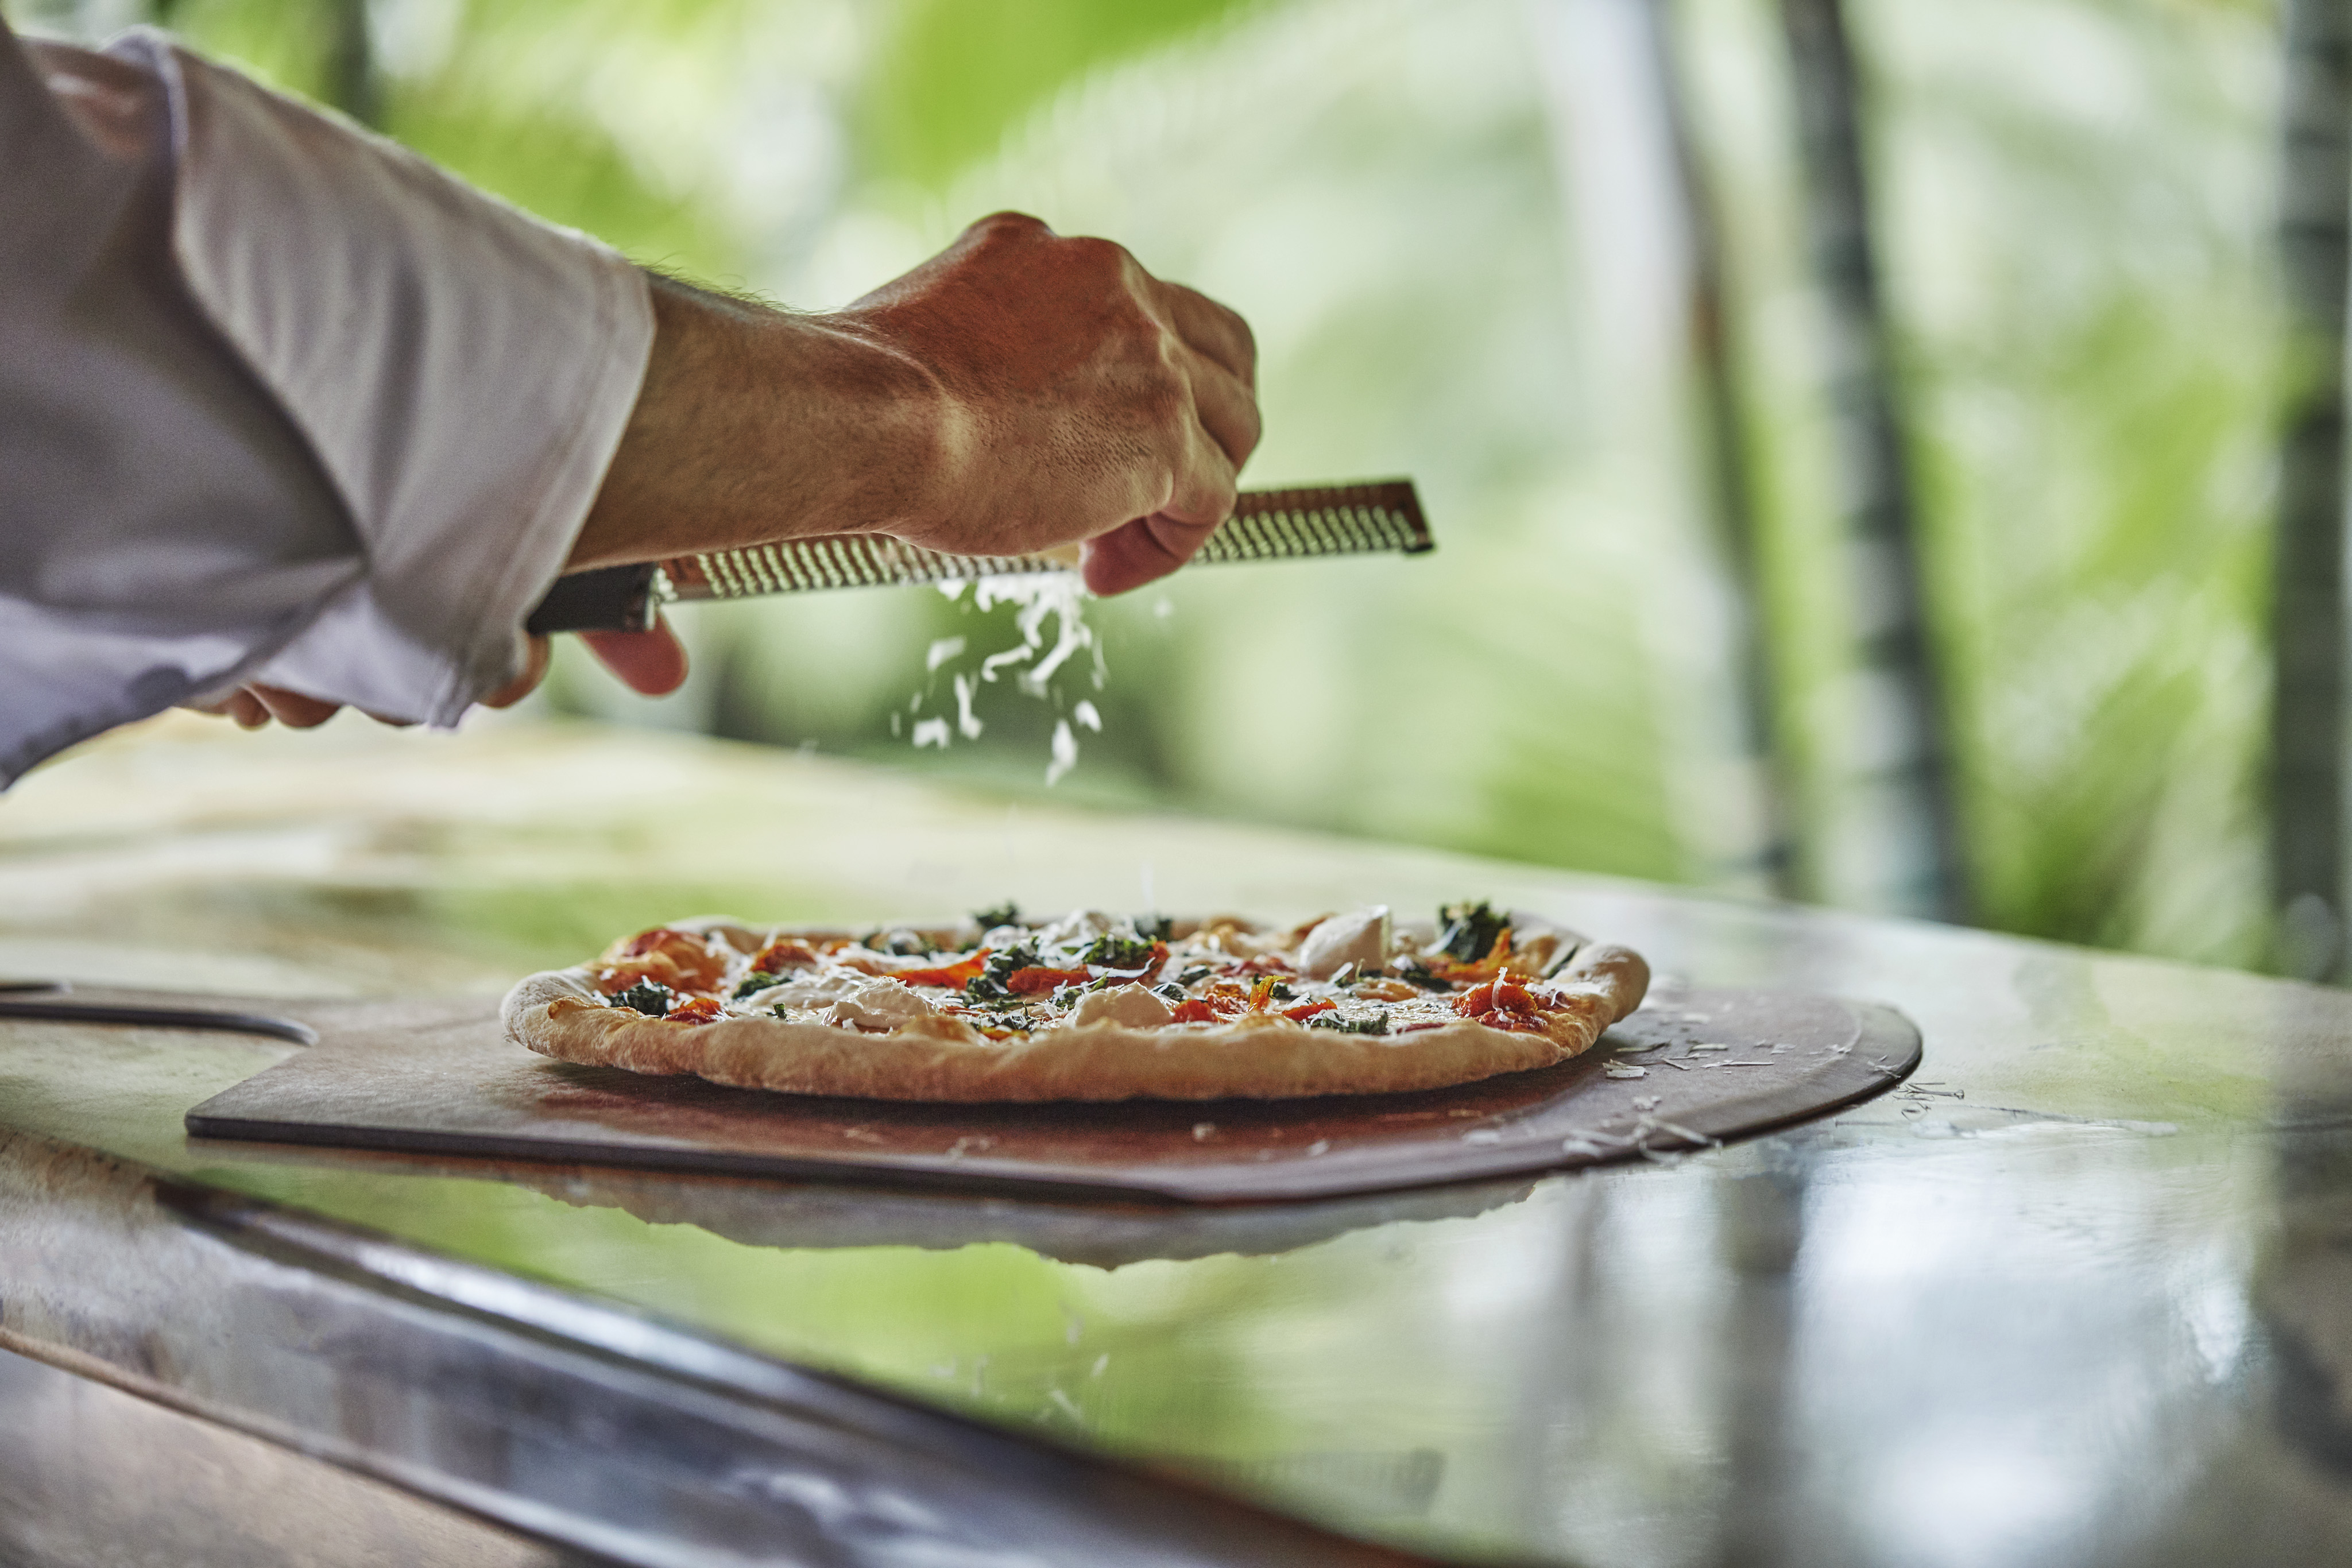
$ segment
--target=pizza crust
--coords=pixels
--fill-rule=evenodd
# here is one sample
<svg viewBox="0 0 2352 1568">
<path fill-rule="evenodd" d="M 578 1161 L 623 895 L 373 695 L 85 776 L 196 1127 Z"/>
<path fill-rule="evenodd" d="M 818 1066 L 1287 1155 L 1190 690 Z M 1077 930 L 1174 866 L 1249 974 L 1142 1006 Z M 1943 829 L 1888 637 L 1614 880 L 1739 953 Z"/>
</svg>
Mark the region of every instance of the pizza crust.
<svg viewBox="0 0 2352 1568">
<path fill-rule="evenodd" d="M 1141 1030 L 1113 1023 L 1064 1024 L 1013 1039 L 992 1040 L 954 1016 L 924 1017 L 886 1033 L 762 1016 L 732 1016 L 702 1025 L 667 1021 L 603 1003 L 587 966 L 530 976 L 509 993 L 501 1010 L 508 1035 L 530 1050 L 559 1060 L 657 1075 L 693 1074 L 721 1084 L 805 1094 L 924 1102 L 1021 1102 L 1279 1098 L 1428 1090 L 1556 1064 L 1587 1051 L 1606 1029 L 1639 1006 L 1649 980 L 1646 963 L 1624 947 L 1588 944 L 1551 980 L 1563 995 L 1543 1034 L 1499 1030 L 1465 1019 L 1381 1036 L 1307 1028 L 1274 1014 Z M 769 935 L 730 920 L 715 918 L 675 924 L 751 951 Z"/>
</svg>

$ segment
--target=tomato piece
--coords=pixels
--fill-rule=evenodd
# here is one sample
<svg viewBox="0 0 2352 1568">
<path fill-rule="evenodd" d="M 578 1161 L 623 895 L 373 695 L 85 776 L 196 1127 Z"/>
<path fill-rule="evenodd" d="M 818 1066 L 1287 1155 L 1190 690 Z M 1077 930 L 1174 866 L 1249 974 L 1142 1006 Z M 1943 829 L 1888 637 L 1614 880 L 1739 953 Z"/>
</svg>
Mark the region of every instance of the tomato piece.
<svg viewBox="0 0 2352 1568">
<path fill-rule="evenodd" d="M 780 939 L 765 946 L 752 961 L 750 967 L 751 972 L 781 973 L 789 968 L 814 965 L 818 960 L 818 955 L 803 942 L 789 939 Z"/>
<path fill-rule="evenodd" d="M 1261 973 L 1252 984 L 1247 993 L 1247 1004 L 1251 1010 L 1263 1011 L 1275 1010 L 1273 1004 L 1288 998 L 1275 994 L 1278 987 L 1286 988 L 1286 976 L 1275 973 Z"/>
<path fill-rule="evenodd" d="M 1178 1004 L 1171 1011 L 1171 1021 L 1179 1023 L 1212 1023 L 1220 1021 L 1221 1016 L 1208 999 L 1191 999 Z"/>
<path fill-rule="evenodd" d="M 608 996 L 628 989 L 643 980 L 651 979 L 667 986 L 677 978 L 676 966 L 661 960 L 638 959 L 599 967 L 594 981 L 596 989 Z"/>
<path fill-rule="evenodd" d="M 1474 962 L 1465 962 L 1442 955 L 1426 960 L 1426 966 L 1435 977 L 1459 985 L 1507 977 L 1513 954 L 1514 931 L 1506 925 L 1498 933 L 1487 955 Z"/>
<path fill-rule="evenodd" d="M 664 1021 L 669 1021 L 696 1024 L 716 1021 L 724 1013 L 720 1004 L 715 999 L 705 997 L 694 997 L 673 1004 L 664 1017 Z"/>
<path fill-rule="evenodd" d="M 992 950 L 982 947 L 968 958 L 948 966 L 891 971 L 891 977 L 910 985 L 941 986 L 960 989 L 982 973 Z"/>
<path fill-rule="evenodd" d="M 696 940 L 668 927 L 656 927 L 642 932 L 622 943 L 613 956 L 621 959 L 641 957 L 660 949 L 665 943 L 676 939 Z"/>
<path fill-rule="evenodd" d="M 725 973 L 731 953 L 722 948 L 714 952 L 710 942 L 702 936 L 667 927 L 656 927 L 615 944 L 601 960 L 604 965 L 625 968 L 637 966 L 646 974 L 675 988 L 698 989 L 715 987 Z"/>
<path fill-rule="evenodd" d="M 1325 1011 L 1337 1010 L 1337 1004 L 1328 998 L 1322 998 L 1284 1010 L 1282 1016 L 1295 1022 L 1305 1022 L 1307 1019 Z"/>
<path fill-rule="evenodd" d="M 1053 991 L 1066 985 L 1083 985 L 1094 977 L 1087 968 L 1067 969 L 1041 967 L 1028 967 L 1013 971 L 1004 981 L 1007 990 L 1014 994 L 1031 994 Z"/>
</svg>

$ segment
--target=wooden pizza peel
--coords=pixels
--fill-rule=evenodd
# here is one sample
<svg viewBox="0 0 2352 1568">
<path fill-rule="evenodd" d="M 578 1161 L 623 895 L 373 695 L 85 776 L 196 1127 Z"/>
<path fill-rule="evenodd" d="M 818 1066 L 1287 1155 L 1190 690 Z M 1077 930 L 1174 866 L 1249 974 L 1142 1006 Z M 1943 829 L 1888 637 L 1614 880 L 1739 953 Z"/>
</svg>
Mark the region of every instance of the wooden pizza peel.
<svg viewBox="0 0 2352 1568">
<path fill-rule="evenodd" d="M 551 1061 L 504 1039 L 495 999 L 294 1003 L 89 991 L 54 998 L 0 998 L 0 1014 L 155 1024 L 157 1005 L 179 1014 L 182 1027 L 224 1027 L 316 1042 L 188 1112 L 192 1135 L 458 1156 L 1002 1193 L 1050 1198 L 1210 1205 L 1285 1202 L 1518 1177 L 1614 1162 L 1674 1156 L 1818 1116 L 1886 1091 L 1918 1065 L 1921 1037 L 1906 1018 L 1876 1004 L 1778 991 L 1661 990 L 1584 1057 L 1558 1067 L 1427 1093 L 1274 1101 L 933 1106 L 797 1096 Z"/>
</svg>

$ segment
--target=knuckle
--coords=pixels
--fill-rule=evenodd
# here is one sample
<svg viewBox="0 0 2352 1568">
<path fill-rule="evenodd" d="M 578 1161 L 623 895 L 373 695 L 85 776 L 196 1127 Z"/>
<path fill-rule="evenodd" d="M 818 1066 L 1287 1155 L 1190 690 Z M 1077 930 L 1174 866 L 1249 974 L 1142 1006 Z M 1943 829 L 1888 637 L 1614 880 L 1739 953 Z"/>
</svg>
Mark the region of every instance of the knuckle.
<svg viewBox="0 0 2352 1568">
<path fill-rule="evenodd" d="M 1050 236 L 1053 233 L 1047 225 L 1033 215 L 1012 210 L 1003 210 L 980 218 L 967 227 L 967 235 L 984 240 L 1014 240 Z"/>
<path fill-rule="evenodd" d="M 1244 365 L 1254 371 L 1258 358 L 1258 348 L 1254 332 L 1246 319 L 1238 313 L 1221 306 L 1219 309 L 1230 326 Z"/>
<path fill-rule="evenodd" d="M 1133 260 L 1124 246 L 1113 241 L 1097 236 L 1083 235 L 1062 238 L 1060 244 L 1066 255 L 1072 259 L 1104 273 L 1113 275 L 1124 274 Z"/>
</svg>

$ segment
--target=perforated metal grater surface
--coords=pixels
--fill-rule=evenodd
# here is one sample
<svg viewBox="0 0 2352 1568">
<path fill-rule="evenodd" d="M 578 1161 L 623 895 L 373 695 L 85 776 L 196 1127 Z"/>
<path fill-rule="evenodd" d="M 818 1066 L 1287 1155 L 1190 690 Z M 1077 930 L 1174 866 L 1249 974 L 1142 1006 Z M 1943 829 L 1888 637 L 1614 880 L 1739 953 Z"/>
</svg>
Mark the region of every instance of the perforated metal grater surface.
<svg viewBox="0 0 2352 1568">
<path fill-rule="evenodd" d="M 945 554 L 875 534 L 818 537 L 584 573 L 562 579 L 527 624 L 533 632 L 643 628 L 659 604 L 856 586 L 905 585 L 1074 569 L 1076 554 L 969 557 Z M 1434 548 L 1416 493 L 1410 480 L 1242 493 L 1233 517 L 1210 536 L 1193 559 L 1200 563 L 1242 562 L 1382 551 L 1422 553 Z"/>
</svg>

